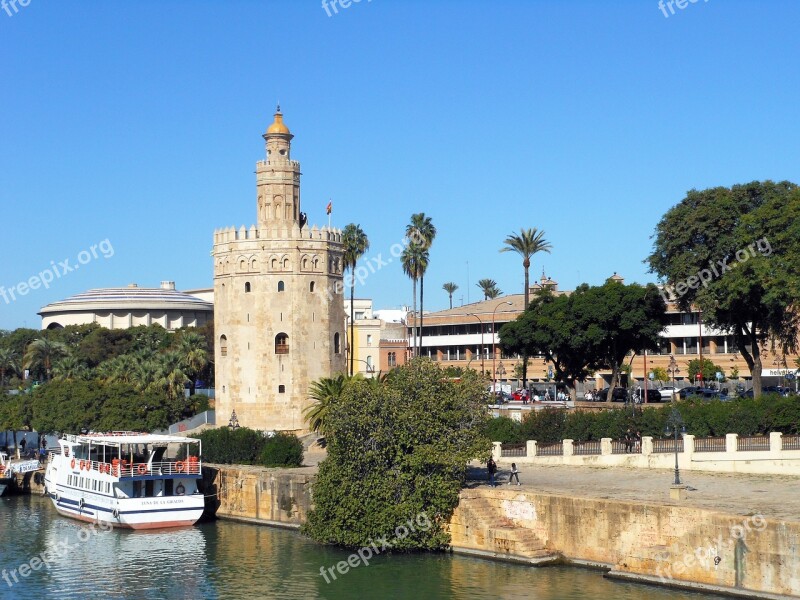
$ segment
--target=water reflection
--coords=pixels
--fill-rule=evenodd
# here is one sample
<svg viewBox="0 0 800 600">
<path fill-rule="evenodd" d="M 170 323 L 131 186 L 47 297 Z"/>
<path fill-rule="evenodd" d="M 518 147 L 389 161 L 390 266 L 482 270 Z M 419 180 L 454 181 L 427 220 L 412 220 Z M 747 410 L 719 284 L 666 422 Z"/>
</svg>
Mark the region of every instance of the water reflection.
<svg viewBox="0 0 800 600">
<path fill-rule="evenodd" d="M 331 547 L 322 547 L 292 532 L 227 521 L 204 523 L 188 529 L 158 531 L 90 530 L 85 525 L 59 516 L 48 500 L 36 497 L 0 498 L 0 568 L 9 572 L 47 550 L 61 554 L 50 561 L 50 568 L 40 568 L 10 585 L 0 578 L 0 599 L 53 597 L 71 599 L 97 598 L 134 599 L 237 599 L 242 598 L 348 600 L 355 598 L 377 598 L 391 600 L 465 600 L 478 598 L 556 600 L 611 598 L 622 600 L 697 600 L 717 598 L 605 580 L 598 572 L 563 567 L 538 569 L 450 555 L 381 555 L 341 576 L 336 570 L 337 562 L 346 561 L 351 552 Z M 333 568 L 337 578 L 327 583 L 320 575 L 320 567 Z"/>
</svg>

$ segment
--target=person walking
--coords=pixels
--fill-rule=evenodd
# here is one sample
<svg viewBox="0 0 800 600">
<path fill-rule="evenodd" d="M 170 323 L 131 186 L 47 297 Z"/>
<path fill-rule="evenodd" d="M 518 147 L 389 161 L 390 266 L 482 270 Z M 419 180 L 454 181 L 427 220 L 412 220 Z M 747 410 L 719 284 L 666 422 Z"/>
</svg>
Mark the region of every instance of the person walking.
<svg viewBox="0 0 800 600">
<path fill-rule="evenodd" d="M 519 478 L 519 472 L 515 463 L 512 463 L 511 468 L 511 473 L 509 478 L 508 485 L 511 485 L 515 477 L 518 485 L 521 485 Z"/>
<path fill-rule="evenodd" d="M 634 443 L 635 453 L 640 453 L 641 451 L 641 442 L 642 438 L 641 433 L 639 430 L 637 430 L 634 437 Z"/>
<path fill-rule="evenodd" d="M 492 487 L 496 487 L 495 475 L 497 470 L 497 465 L 491 456 L 487 463 L 487 468 L 489 476 L 489 483 Z"/>
<path fill-rule="evenodd" d="M 624 443 L 625 453 L 631 453 L 633 446 L 634 435 L 629 427 L 623 437 Z"/>
</svg>

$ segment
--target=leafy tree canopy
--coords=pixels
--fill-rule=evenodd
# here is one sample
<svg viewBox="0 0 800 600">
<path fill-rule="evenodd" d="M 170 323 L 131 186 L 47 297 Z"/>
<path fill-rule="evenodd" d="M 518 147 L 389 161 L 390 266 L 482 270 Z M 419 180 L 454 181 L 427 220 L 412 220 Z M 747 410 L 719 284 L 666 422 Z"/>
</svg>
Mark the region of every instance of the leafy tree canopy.
<svg viewBox="0 0 800 600">
<path fill-rule="evenodd" d="M 671 290 L 677 304 L 684 311 L 695 305 L 702 311 L 704 323 L 733 334 L 753 376 L 753 387 L 756 395 L 760 394 L 763 346 L 768 343 L 779 345 L 785 354 L 795 351 L 799 326 L 798 313 L 793 309 L 800 294 L 800 190 L 794 183 L 766 181 L 690 192 L 663 216 L 656 229 L 653 251 L 648 260 L 651 268 Z"/>
<path fill-rule="evenodd" d="M 467 370 L 458 382 L 448 378 L 436 364 L 426 359 L 417 359 L 392 371 L 392 376 L 380 383 L 356 379 L 347 383 L 340 399 L 333 401 L 329 409 L 328 457 L 321 463 L 318 477 L 313 490 L 315 506 L 304 528 L 305 532 L 319 541 L 353 547 L 367 546 L 369 539 L 391 534 L 398 527 L 424 513 L 433 525 L 424 531 L 418 528 L 396 542 L 395 550 L 438 549 L 448 546 L 449 537 L 443 528 L 458 501 L 458 495 L 464 481 L 466 464 L 473 458 L 487 458 L 491 447 L 484 434 L 487 418 L 485 384 L 476 373 Z"/>
</svg>

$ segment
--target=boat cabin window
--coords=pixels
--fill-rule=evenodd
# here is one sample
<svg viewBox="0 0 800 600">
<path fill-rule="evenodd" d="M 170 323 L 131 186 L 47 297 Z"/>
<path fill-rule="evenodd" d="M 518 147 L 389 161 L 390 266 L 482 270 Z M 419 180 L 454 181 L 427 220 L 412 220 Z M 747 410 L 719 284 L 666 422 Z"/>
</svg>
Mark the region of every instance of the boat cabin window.
<svg viewBox="0 0 800 600">
<path fill-rule="evenodd" d="M 165 480 L 164 481 L 164 495 L 167 496 L 171 496 L 173 495 L 173 491 L 174 481 L 171 479 L 167 479 Z"/>
</svg>

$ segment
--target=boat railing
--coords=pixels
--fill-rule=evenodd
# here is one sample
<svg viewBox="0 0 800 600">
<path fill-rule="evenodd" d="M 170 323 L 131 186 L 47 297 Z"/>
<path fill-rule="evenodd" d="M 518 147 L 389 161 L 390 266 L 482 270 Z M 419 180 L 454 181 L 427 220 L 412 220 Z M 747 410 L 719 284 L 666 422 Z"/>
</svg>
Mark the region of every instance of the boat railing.
<svg viewBox="0 0 800 600">
<path fill-rule="evenodd" d="M 119 477 L 127 477 L 153 475 L 201 475 L 201 461 L 196 457 L 190 457 L 185 460 L 166 461 L 149 463 L 144 462 L 136 463 L 114 459 L 110 462 L 92 461 L 73 458 L 74 464 L 70 463 L 72 467 L 80 470 L 95 471 Z"/>
</svg>

